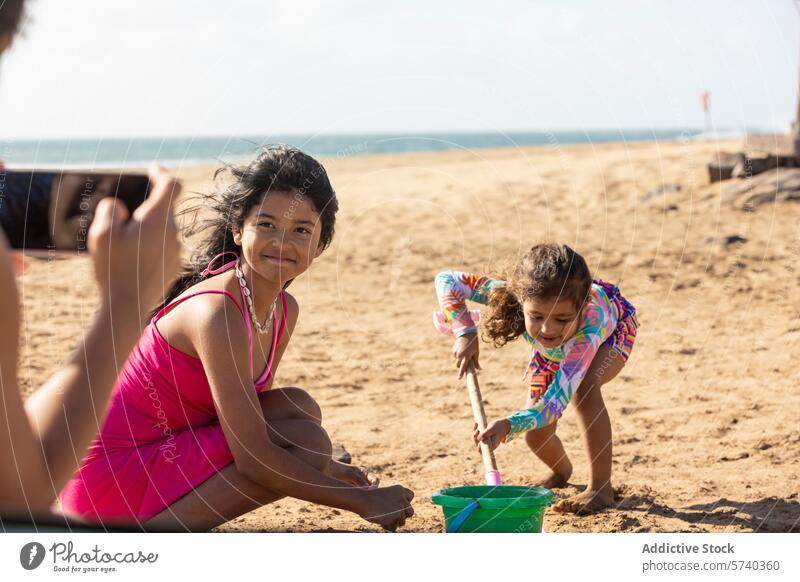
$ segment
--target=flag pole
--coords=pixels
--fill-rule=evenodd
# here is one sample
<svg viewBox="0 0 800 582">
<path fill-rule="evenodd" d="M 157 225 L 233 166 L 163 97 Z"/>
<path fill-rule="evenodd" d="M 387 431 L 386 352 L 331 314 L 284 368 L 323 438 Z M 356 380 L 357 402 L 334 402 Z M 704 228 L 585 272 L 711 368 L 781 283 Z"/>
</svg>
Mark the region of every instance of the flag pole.
<svg viewBox="0 0 800 582">
<path fill-rule="evenodd" d="M 705 134 L 710 137 L 712 127 L 711 120 L 709 103 L 710 99 L 710 95 L 708 90 L 705 90 L 701 95 L 701 106 L 703 110 L 705 117 Z"/>
<path fill-rule="evenodd" d="M 793 150 L 794 156 L 800 156 L 800 57 L 798 60 L 798 78 L 796 96 L 796 107 L 795 118 L 792 124 L 791 139 L 791 143 Z M 794 0 L 793 4 L 800 15 L 800 0 Z"/>
</svg>

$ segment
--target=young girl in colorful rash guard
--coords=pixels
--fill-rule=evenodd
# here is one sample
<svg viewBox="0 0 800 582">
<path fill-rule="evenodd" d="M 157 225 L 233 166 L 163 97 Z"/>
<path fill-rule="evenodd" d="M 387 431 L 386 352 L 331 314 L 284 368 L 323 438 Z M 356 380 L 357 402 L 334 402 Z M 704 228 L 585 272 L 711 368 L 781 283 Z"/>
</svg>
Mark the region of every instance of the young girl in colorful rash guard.
<svg viewBox="0 0 800 582">
<path fill-rule="evenodd" d="M 478 370 L 479 345 L 475 326 L 465 303 L 467 299 L 488 305 L 490 309 L 484 332 L 485 339 L 499 347 L 522 336 L 533 348 L 527 371 L 530 379 L 527 407 L 490 423 L 484 431 L 473 428 L 475 443 L 486 442 L 493 448 L 522 434 L 531 450 L 553 471 L 537 484 L 549 488 L 564 487 L 572 473 L 572 465 L 556 432 L 557 423 L 574 394 L 577 419 L 590 466 L 590 480 L 586 491 L 558 503 L 554 509 L 562 512 L 587 513 L 609 506 L 613 500 L 611 481 L 611 424 L 601 393 L 602 386 L 618 375 L 630 355 L 638 325 L 635 308 L 622 296 L 616 286 L 592 277 L 584 258 L 568 246 L 559 244 L 539 244 L 531 248 L 517 263 L 508 281 L 462 272 L 441 272 L 436 277 L 435 284 L 440 306 L 456 338 L 453 351 L 460 378 L 472 362 Z"/>
</svg>

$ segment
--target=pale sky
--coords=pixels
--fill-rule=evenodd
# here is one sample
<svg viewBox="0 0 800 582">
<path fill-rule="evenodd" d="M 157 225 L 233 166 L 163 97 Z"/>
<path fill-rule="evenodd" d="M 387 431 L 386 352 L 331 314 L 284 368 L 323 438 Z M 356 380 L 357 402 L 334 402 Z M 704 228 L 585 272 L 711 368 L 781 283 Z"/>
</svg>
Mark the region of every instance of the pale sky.
<svg viewBox="0 0 800 582">
<path fill-rule="evenodd" d="M 253 135 L 360 132 L 404 132 L 703 127 L 700 94 L 709 89 L 714 126 L 786 129 L 795 114 L 800 43 L 800 15 L 791 0 L 715 1 L 619 0 L 597 1 L 445 1 L 417 0 L 389 3 L 361 0 L 301 1 L 31 0 L 24 34 L 0 61 L 0 138 L 25 137 Z"/>
</svg>

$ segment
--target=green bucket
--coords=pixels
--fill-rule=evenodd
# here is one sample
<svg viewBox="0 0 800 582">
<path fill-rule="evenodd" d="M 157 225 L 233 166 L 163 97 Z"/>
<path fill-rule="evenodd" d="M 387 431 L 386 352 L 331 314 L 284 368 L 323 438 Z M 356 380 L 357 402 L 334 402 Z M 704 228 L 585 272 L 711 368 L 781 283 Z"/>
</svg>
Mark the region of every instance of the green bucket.
<svg viewBox="0 0 800 582">
<path fill-rule="evenodd" d="M 541 533 L 545 509 L 554 502 L 554 494 L 546 488 L 526 486 L 487 486 L 466 486 L 442 489 L 432 495 L 433 503 L 443 508 L 447 533 Z"/>
</svg>

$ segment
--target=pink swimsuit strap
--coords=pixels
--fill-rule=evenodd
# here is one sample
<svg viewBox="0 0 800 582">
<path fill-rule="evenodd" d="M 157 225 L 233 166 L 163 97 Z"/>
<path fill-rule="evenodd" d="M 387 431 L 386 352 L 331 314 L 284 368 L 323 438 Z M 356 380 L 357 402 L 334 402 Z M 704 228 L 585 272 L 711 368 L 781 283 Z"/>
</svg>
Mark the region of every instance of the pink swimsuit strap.
<svg viewBox="0 0 800 582">
<path fill-rule="evenodd" d="M 225 251 L 217 255 L 210 260 L 206 268 L 200 273 L 201 277 L 205 277 L 210 274 L 215 275 L 226 271 L 235 266 L 239 259 L 239 255 L 232 251 Z M 216 260 L 225 255 L 235 255 L 235 259 L 224 264 L 220 267 L 216 269 L 212 269 L 212 266 Z"/>
<path fill-rule="evenodd" d="M 170 303 L 156 313 L 152 320 L 153 325 L 164 315 L 177 305 L 195 296 L 206 294 L 223 294 L 232 300 L 245 321 L 248 336 L 249 350 L 250 376 L 253 377 L 253 337 L 252 326 L 249 315 L 243 307 L 246 303 L 246 297 L 240 286 L 241 305 L 227 290 L 209 290 L 197 291 Z M 281 290 L 280 295 L 284 315 L 281 319 L 277 332 L 273 334 L 273 340 L 269 358 L 263 372 L 255 382 L 257 387 L 264 384 L 270 375 L 276 349 L 284 331 L 286 322 L 286 311 L 287 307 L 284 290 Z M 218 254 L 211 260 L 206 268 L 201 272 L 201 276 L 216 275 L 235 267 L 239 260 L 238 254 L 229 251 Z M 238 257 L 216 269 L 212 269 L 213 262 L 226 254 L 232 254 Z M 277 307 L 273 307 L 272 321 L 277 320 Z"/>
</svg>

